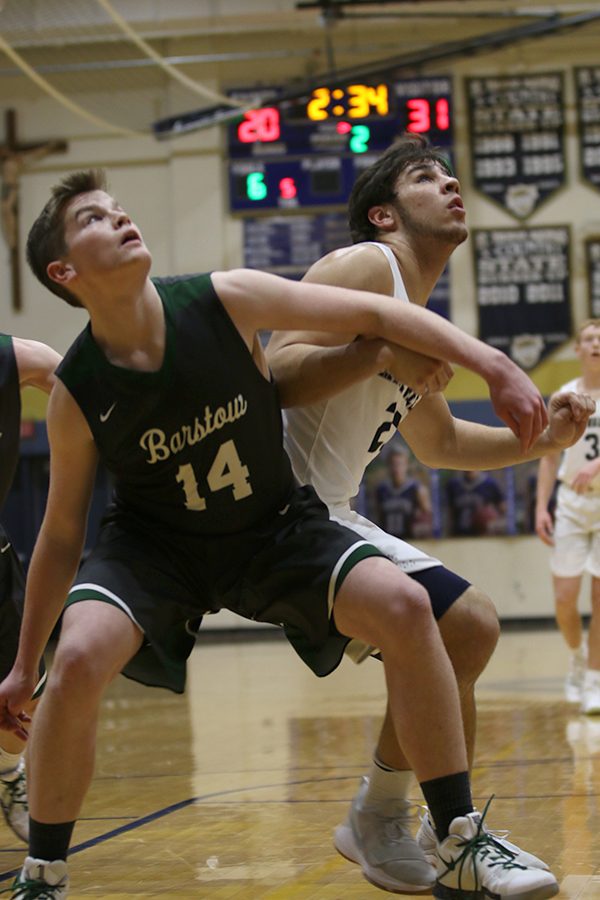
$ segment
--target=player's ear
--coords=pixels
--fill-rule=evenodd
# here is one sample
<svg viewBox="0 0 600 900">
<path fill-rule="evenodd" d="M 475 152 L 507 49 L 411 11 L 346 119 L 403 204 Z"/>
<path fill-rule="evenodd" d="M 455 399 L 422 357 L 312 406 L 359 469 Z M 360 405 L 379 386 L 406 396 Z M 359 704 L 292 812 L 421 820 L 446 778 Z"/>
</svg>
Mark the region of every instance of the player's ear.
<svg viewBox="0 0 600 900">
<path fill-rule="evenodd" d="M 369 221 L 377 230 L 384 231 L 390 231 L 394 229 L 396 224 L 392 204 L 381 204 L 370 208 L 367 215 Z"/>
<path fill-rule="evenodd" d="M 48 264 L 46 271 L 49 279 L 64 287 L 67 287 L 69 283 L 76 274 L 75 270 L 71 264 L 62 260 L 54 260 Z"/>
</svg>

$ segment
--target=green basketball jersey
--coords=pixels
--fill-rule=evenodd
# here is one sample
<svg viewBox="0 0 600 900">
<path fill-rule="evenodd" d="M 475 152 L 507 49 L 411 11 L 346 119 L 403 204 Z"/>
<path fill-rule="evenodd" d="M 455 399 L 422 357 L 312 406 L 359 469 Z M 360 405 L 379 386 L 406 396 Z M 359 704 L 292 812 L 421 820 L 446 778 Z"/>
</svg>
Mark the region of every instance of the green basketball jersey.
<svg viewBox="0 0 600 900">
<path fill-rule="evenodd" d="M 76 340 L 56 372 L 83 412 L 97 444 L 101 460 L 115 478 L 115 508 L 143 524 L 185 533 L 226 534 L 253 528 L 285 506 L 294 486 L 290 463 L 283 449 L 282 420 L 275 384 L 264 378 L 213 288 L 210 274 L 153 280 L 163 304 L 166 324 L 166 344 L 162 367 L 156 372 L 135 371 L 112 365 L 94 340 L 89 324 Z"/>
</svg>

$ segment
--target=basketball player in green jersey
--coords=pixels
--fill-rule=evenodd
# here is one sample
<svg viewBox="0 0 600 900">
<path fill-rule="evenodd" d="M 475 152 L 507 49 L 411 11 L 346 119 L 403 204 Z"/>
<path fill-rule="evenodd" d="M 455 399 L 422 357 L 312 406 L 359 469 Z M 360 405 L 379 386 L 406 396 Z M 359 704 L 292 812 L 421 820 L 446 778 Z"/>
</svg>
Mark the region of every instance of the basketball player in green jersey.
<svg viewBox="0 0 600 900">
<path fill-rule="evenodd" d="M 542 399 L 523 373 L 506 358 L 428 312 L 372 294 L 299 284 L 255 271 L 214 272 L 208 275 L 150 279 L 151 256 L 138 230 L 95 172 L 75 173 L 58 185 L 28 234 L 28 260 L 37 277 L 62 299 L 85 308 L 91 319 L 60 365 L 48 412 L 51 461 L 49 498 L 29 571 L 19 652 L 11 673 L 0 686 L 0 725 L 23 735 L 23 706 L 32 693 L 38 659 L 68 594 L 62 628 L 46 690 L 36 715 L 30 742 L 30 853 L 13 887 L 13 898 L 65 898 L 68 891 L 67 854 L 72 831 L 93 772 L 96 724 L 103 691 L 120 670 L 142 682 L 183 691 L 186 660 L 195 642 L 186 623 L 208 611 L 228 608 L 246 617 L 282 625 L 292 646 L 318 676 L 336 668 L 350 639 L 381 648 L 389 687 L 391 712 L 441 838 L 439 853 L 456 864 L 435 886 L 440 896 L 492 889 L 498 897 L 542 900 L 559 889 L 551 873 L 519 864 L 473 824 L 467 757 L 456 681 L 425 591 L 419 584 L 406 591 L 396 566 L 353 531 L 333 521 L 311 487 L 297 487 L 285 452 L 277 389 L 269 377 L 258 336 L 260 329 L 307 328 L 376 334 L 417 351 L 435 351 L 484 375 L 501 413 L 523 431 L 526 443 L 562 445 L 576 441 L 588 418 L 588 399 L 572 393 L 556 400 L 547 429 Z M 95 469 L 100 458 L 115 477 L 115 494 L 92 552 L 78 572 Z M 489 854 L 471 853 L 483 843 Z"/>
<path fill-rule="evenodd" d="M 286 409 L 286 445 L 297 479 L 314 486 L 334 517 L 377 546 L 399 566 L 400 582 L 410 591 L 414 580 L 425 587 L 458 683 L 467 752 L 472 763 L 475 738 L 475 683 L 492 653 L 499 633 L 495 606 L 483 592 L 421 550 L 385 532 L 351 509 L 350 501 L 357 493 L 366 467 L 398 429 L 420 461 L 429 466 L 462 469 L 494 469 L 550 452 L 551 447 L 538 444 L 532 452 L 517 441 L 508 428 L 491 428 L 453 418 L 441 392 L 412 390 L 407 376 L 412 360 L 398 361 L 395 370 L 366 369 L 374 354 L 369 340 L 356 341 L 357 332 L 347 333 L 348 347 L 337 346 L 340 337 L 330 333 L 290 332 L 273 336 L 266 352 Z M 406 135 L 358 177 L 349 202 L 349 218 L 354 245 L 332 252 L 314 264 L 303 281 L 376 291 L 394 298 L 398 308 L 426 303 L 453 250 L 468 237 L 459 184 L 443 158 L 421 138 Z M 410 767 L 402 749 L 404 735 L 396 730 L 388 708 L 368 778 L 363 779 L 346 821 L 335 830 L 334 842 L 341 854 L 360 864 L 366 878 L 389 891 L 426 890 L 435 879 L 436 834 L 425 815 L 416 842 L 412 833 L 412 808 L 408 800 L 412 786 Z M 502 845 L 526 865 L 545 865 L 505 840 Z M 372 649 L 349 644 L 348 653 L 360 662 Z"/>
<path fill-rule="evenodd" d="M 30 385 L 49 394 L 54 380 L 53 373 L 60 361 L 60 356 L 45 344 L 0 333 L 0 510 L 2 510 L 13 481 L 19 458 L 22 389 Z M 0 524 L 0 676 L 5 677 L 11 670 L 17 650 L 23 605 L 25 581 L 24 574 L 19 558 L 4 528 Z M 23 755 L 25 745 L 22 737 L 3 731 L 0 735 L 0 804 L 7 823 L 19 838 L 28 841 L 28 812 L 25 769 Z M 25 711 L 31 716 L 45 680 L 44 662 L 40 660 L 39 679 L 31 699 L 25 706 Z"/>
</svg>

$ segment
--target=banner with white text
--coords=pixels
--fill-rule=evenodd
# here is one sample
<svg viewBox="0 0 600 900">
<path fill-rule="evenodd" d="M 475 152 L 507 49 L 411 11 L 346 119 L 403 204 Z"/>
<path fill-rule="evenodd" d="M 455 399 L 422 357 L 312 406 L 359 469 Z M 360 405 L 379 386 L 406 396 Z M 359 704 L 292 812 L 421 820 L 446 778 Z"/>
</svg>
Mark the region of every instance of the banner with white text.
<svg viewBox="0 0 600 900">
<path fill-rule="evenodd" d="M 526 219 L 551 195 L 565 184 L 564 118 L 564 89 L 562 72 L 467 78 L 467 85 L 473 182 L 476 188 L 518 219 Z"/>
<path fill-rule="evenodd" d="M 474 262 L 480 338 L 489 344 L 505 352 L 524 369 L 531 369 L 571 337 L 570 271 L 570 231 L 567 225 L 530 228 L 477 229 L 473 234 Z"/>
</svg>

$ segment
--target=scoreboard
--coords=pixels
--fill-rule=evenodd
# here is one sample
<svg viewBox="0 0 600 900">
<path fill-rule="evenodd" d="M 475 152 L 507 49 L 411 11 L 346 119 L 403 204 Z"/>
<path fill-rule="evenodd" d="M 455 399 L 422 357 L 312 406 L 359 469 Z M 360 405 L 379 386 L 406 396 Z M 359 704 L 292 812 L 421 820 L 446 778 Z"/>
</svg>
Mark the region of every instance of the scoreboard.
<svg viewBox="0 0 600 900">
<path fill-rule="evenodd" d="M 448 156 L 452 155 L 452 105 L 451 82 L 448 77 L 433 76 L 403 80 L 362 82 L 323 85 L 314 89 L 311 95 L 297 100 L 278 100 L 278 89 L 240 90 L 231 92 L 230 96 L 247 107 L 256 102 L 256 108 L 247 109 L 240 120 L 228 126 L 228 171 L 230 206 L 231 211 L 253 213 L 260 210 L 276 210 L 345 205 L 356 177 L 404 131 L 425 135 Z"/>
</svg>

